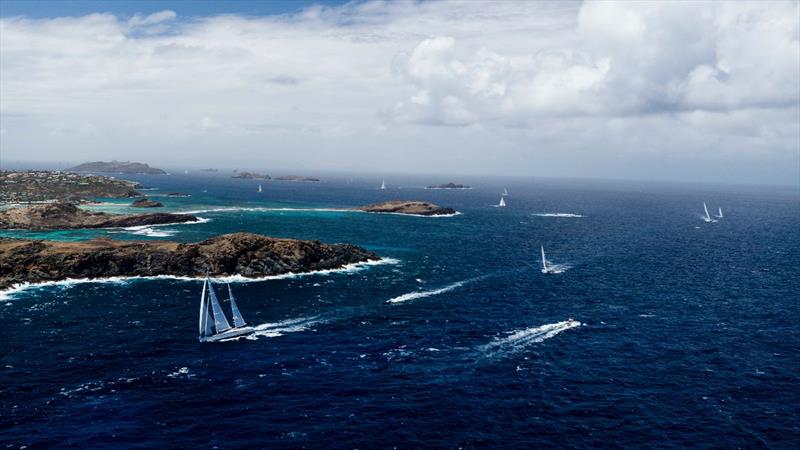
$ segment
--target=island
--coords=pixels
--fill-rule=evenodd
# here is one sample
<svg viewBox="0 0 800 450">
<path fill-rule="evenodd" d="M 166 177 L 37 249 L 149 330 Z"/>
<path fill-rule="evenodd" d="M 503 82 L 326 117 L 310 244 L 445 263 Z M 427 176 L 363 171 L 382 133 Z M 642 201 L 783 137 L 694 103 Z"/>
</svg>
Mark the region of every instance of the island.
<svg viewBox="0 0 800 450">
<path fill-rule="evenodd" d="M 142 198 L 134 201 L 131 205 L 132 207 L 147 208 L 163 207 L 164 205 L 160 202 L 152 200 L 146 198 Z"/>
<path fill-rule="evenodd" d="M 255 179 L 268 180 L 272 178 L 266 174 L 261 174 L 253 172 L 242 172 L 234 171 L 232 178 L 249 179 Z"/>
<path fill-rule="evenodd" d="M 297 176 L 280 176 L 274 178 L 274 180 L 283 181 L 309 182 L 319 182 L 321 179 L 313 177 Z"/>
<path fill-rule="evenodd" d="M 214 276 L 238 275 L 251 278 L 285 274 L 337 269 L 350 264 L 379 260 L 379 256 L 360 247 L 348 244 L 324 244 L 318 241 L 309 241 L 273 238 L 251 233 L 233 233 L 214 237 L 198 243 L 185 243 L 158 241 L 122 241 L 107 239 L 99 239 L 83 242 L 69 242 L 6 238 L 0 238 L 0 289 L 6 289 L 18 284 L 86 278 L 98 279 L 125 276 L 151 276 L 168 275 L 188 277 L 203 277 L 207 272 Z"/>
<path fill-rule="evenodd" d="M 128 198 L 140 196 L 136 189 L 141 188 L 138 183 L 125 180 L 120 180 L 104 176 L 86 176 L 68 172 L 35 170 L 36 171 L 0 171 L 0 203 L 30 203 L 60 200 L 66 200 L 75 201 L 101 197 L 112 198 Z"/>
<path fill-rule="evenodd" d="M 93 172 L 112 173 L 135 174 L 152 174 L 150 175 L 167 174 L 164 170 L 152 167 L 145 163 L 125 161 L 123 162 L 114 160 L 110 162 L 97 161 L 84 163 L 67 169 L 68 171 L 77 172 Z"/>
<path fill-rule="evenodd" d="M 218 172 L 218 169 L 212 168 L 207 168 L 203 169 L 200 169 L 201 172 Z"/>
<path fill-rule="evenodd" d="M 426 189 L 452 189 L 456 190 L 463 189 L 472 189 L 470 188 L 472 187 L 461 184 L 456 184 L 452 182 L 446 184 L 438 185 L 427 186 Z"/>
<path fill-rule="evenodd" d="M 115 215 L 99 212 L 93 212 L 82 209 L 72 203 L 59 202 L 47 204 L 0 210 L 0 229 L 49 230 L 77 229 L 82 228 L 113 228 L 195 222 L 199 221 L 197 217 L 185 214 L 157 213 L 138 215 Z"/>
<path fill-rule="evenodd" d="M 454 209 L 447 207 L 442 207 L 428 202 L 401 200 L 390 201 L 358 207 L 357 210 L 376 213 L 387 213 L 413 215 L 426 216 L 432 216 L 453 215 L 457 213 Z"/>
</svg>

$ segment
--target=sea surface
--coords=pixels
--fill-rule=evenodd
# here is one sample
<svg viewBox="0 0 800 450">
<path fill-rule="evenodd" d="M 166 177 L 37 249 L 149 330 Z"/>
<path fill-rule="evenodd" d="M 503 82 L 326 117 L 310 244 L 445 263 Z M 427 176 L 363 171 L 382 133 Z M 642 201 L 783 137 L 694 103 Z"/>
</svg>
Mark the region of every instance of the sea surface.
<svg viewBox="0 0 800 450">
<path fill-rule="evenodd" d="M 143 191 L 172 211 L 194 212 L 204 223 L 108 230 L 0 233 L 5 236 L 76 240 L 100 236 L 122 239 L 197 241 L 224 233 L 245 231 L 283 237 L 354 243 L 382 255 L 380 264 L 351 267 L 341 271 L 232 283 L 240 311 L 257 332 L 247 338 L 204 345 L 197 341 L 201 280 L 135 279 L 36 286 L 0 293 L 0 444 L 5 448 L 242 448 L 607 447 L 797 448 L 800 442 L 800 196 L 797 189 L 574 180 L 387 177 L 388 190 L 378 190 L 381 179 L 327 177 L 320 183 L 239 180 L 220 174 L 189 173 L 164 176 L 128 176 L 154 189 Z M 459 216 L 430 218 L 332 210 L 390 199 L 420 199 L 455 208 Z M 452 181 L 471 184 L 472 190 L 425 190 L 424 185 Z M 126 201 L 104 199 L 94 210 L 133 212 Z M 700 219 L 704 200 L 712 212 L 721 206 L 725 217 L 711 224 Z M 540 245 L 560 273 L 541 273 Z M 509 191 L 506 208 L 495 208 L 504 187 Z M 163 196 L 172 190 L 192 194 L 184 199 Z"/>
</svg>

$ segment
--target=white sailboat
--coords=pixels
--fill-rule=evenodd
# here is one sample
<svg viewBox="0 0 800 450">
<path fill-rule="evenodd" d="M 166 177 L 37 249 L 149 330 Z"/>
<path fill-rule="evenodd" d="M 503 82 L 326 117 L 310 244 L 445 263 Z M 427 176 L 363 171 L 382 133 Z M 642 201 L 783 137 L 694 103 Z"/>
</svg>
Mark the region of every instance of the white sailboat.
<svg viewBox="0 0 800 450">
<path fill-rule="evenodd" d="M 258 186 L 258 192 L 261 193 L 262 191 L 262 186 L 260 183 Z"/>
<path fill-rule="evenodd" d="M 504 197 L 501 196 L 500 200 L 497 206 L 498 207 L 506 207 L 506 203 Z"/>
<path fill-rule="evenodd" d="M 506 187 L 505 189 L 504 187 L 503 191 L 502 196 L 507 196 L 509 195 Z"/>
<path fill-rule="evenodd" d="M 231 290 L 230 285 L 228 285 L 228 290 L 234 324 L 232 328 L 223 311 L 214 291 L 210 278 L 207 276 L 204 282 L 201 296 L 201 300 L 199 320 L 199 342 L 212 342 L 243 335 L 253 332 L 253 328 L 245 325 L 246 323 L 237 306 Z"/>
<path fill-rule="evenodd" d="M 549 273 L 549 270 L 547 266 L 547 263 L 543 246 L 540 246 L 541 252 L 541 256 L 542 270 L 541 268 L 542 273 Z"/>
<path fill-rule="evenodd" d="M 718 208 L 718 214 L 714 216 L 717 218 L 721 218 L 720 219 L 724 217 L 721 208 L 722 207 Z"/>
<path fill-rule="evenodd" d="M 382 183 L 380 187 L 381 190 L 385 190 L 386 188 L 385 180 L 382 180 Z"/>
<path fill-rule="evenodd" d="M 703 202 L 704 210 L 705 216 L 704 214 L 703 220 L 708 223 L 716 222 L 716 220 L 713 220 L 710 215 L 705 202 Z"/>
</svg>

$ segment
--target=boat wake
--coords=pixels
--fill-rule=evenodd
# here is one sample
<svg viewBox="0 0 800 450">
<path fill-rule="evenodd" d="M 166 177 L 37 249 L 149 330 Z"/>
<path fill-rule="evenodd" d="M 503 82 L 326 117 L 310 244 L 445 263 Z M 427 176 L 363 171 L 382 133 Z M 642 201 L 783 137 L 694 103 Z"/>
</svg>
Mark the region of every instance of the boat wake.
<svg viewBox="0 0 800 450">
<path fill-rule="evenodd" d="M 580 214 L 566 213 L 535 213 L 531 215 L 542 217 L 565 218 L 582 218 L 586 216 L 584 216 Z"/>
<path fill-rule="evenodd" d="M 205 279 L 203 275 L 198 277 L 170 275 L 157 275 L 153 276 L 122 276 L 99 278 L 71 278 L 55 281 L 46 281 L 34 283 L 19 283 L 0 291 L 0 301 L 10 301 L 14 295 L 27 290 L 51 287 L 69 287 L 84 283 L 111 283 L 124 284 L 137 281 L 168 280 L 193 281 L 201 281 Z M 298 273 L 294 272 L 282 274 L 251 278 L 240 275 L 235 275 L 211 278 L 214 282 L 229 283 L 247 283 L 286 279 L 291 279 L 315 275 L 326 276 L 334 274 L 350 274 L 358 272 L 372 266 L 396 264 L 400 261 L 392 258 L 382 258 L 382 259 L 349 264 L 336 269 L 328 269 Z"/>
<path fill-rule="evenodd" d="M 565 272 L 572 267 L 570 264 L 563 263 L 565 264 L 553 264 L 548 261 L 549 265 L 546 269 L 541 269 L 542 273 L 549 274 L 560 274 Z"/>
<path fill-rule="evenodd" d="M 489 276 L 489 275 L 482 276 L 456 282 L 437 289 L 422 291 L 413 291 L 390 299 L 385 302 L 389 303 L 400 303 L 421 298 L 433 296 L 452 291 L 469 283 L 481 280 Z"/>
<path fill-rule="evenodd" d="M 241 339 L 255 340 L 261 337 L 266 337 L 271 338 L 283 336 L 284 334 L 305 331 L 317 324 L 326 322 L 318 316 L 305 317 L 290 319 L 274 323 L 264 323 L 259 325 L 253 326 L 253 332 L 249 334 L 221 340 L 220 342 L 234 341 Z"/>
<path fill-rule="evenodd" d="M 513 353 L 522 350 L 532 344 L 542 342 L 555 336 L 569 329 L 578 327 L 583 324 L 573 319 L 564 321 L 525 329 L 508 332 L 508 336 L 501 338 L 497 338 L 488 344 L 481 346 L 480 350 L 490 356 L 501 354 Z"/>
</svg>

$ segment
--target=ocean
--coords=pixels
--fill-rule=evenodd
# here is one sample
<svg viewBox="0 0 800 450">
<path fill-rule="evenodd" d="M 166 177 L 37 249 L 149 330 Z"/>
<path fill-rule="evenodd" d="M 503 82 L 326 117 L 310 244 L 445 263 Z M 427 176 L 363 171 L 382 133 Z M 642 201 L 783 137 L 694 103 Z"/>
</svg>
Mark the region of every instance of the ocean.
<svg viewBox="0 0 800 450">
<path fill-rule="evenodd" d="M 122 239 L 197 241 L 224 233 L 248 231 L 272 236 L 358 244 L 381 255 L 381 262 L 337 271 L 231 283 L 240 311 L 257 332 L 247 338 L 205 345 L 196 341 L 201 281 L 171 278 L 70 282 L 24 288 L 0 293 L 0 443 L 5 447 L 119 448 L 124 447 L 246 448 L 605 447 L 795 448 L 800 445 L 800 194 L 797 189 L 642 182 L 480 178 L 454 179 L 474 187 L 470 190 L 425 190 L 424 185 L 452 181 L 427 177 L 387 177 L 387 190 L 378 190 L 381 180 L 338 176 L 311 183 L 230 179 L 224 174 L 129 176 L 154 190 L 142 191 L 165 204 L 163 210 L 194 212 L 204 223 L 107 230 L 40 232 L 4 231 L 0 236 L 79 240 L 100 236 Z M 335 211 L 340 208 L 393 199 L 425 200 L 457 209 L 459 216 L 431 218 Z M 126 201 L 107 199 L 95 210 L 133 212 Z M 702 202 L 725 216 L 713 224 L 702 221 Z M 560 273 L 541 273 L 540 245 Z M 507 208 L 495 208 L 503 188 L 508 188 Z M 186 198 L 165 197 L 173 190 L 192 194 Z"/>
</svg>

